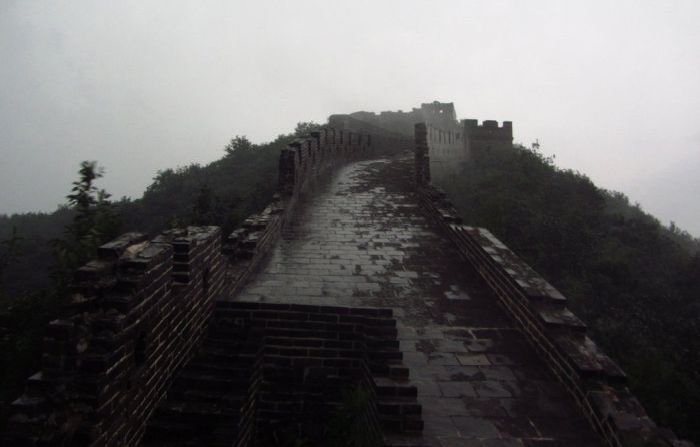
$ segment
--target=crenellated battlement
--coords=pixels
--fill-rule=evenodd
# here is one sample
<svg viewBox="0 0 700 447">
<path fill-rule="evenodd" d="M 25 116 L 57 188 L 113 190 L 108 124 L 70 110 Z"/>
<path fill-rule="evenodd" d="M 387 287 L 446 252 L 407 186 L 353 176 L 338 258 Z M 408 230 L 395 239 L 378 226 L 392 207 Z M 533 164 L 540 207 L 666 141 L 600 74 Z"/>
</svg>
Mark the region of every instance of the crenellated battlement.
<svg viewBox="0 0 700 447">
<path fill-rule="evenodd" d="M 98 248 L 98 257 L 75 272 L 71 293 L 60 318 L 50 322 L 45 338 L 41 370 L 28 379 L 26 393 L 15 402 L 6 440 L 14 445 L 81 445 L 122 446 L 135 445 L 142 435 L 145 421 L 166 392 L 175 371 L 192 357 L 205 331 L 215 298 L 221 293 L 224 281 L 224 259 L 221 255 L 221 237 L 219 227 L 190 227 L 183 229 L 166 231 L 150 240 L 140 233 L 128 233 Z"/>
<path fill-rule="evenodd" d="M 560 418 L 579 417 L 583 421 L 562 440 L 574 439 L 579 429 L 610 446 L 690 446 L 656 426 L 627 387 L 625 374 L 589 337 L 586 325 L 567 308 L 567 298 L 486 229 L 466 226 L 435 180 L 468 158 L 471 150 L 491 150 L 512 145 L 512 122 L 469 119 L 457 122 L 453 103 L 432 102 L 408 112 L 361 113 L 330 116 L 329 126 L 292 141 L 279 155 L 277 191 L 270 203 L 227 236 L 215 225 L 164 230 L 154 237 L 131 231 L 98 248 L 95 258 L 75 271 L 68 301 L 47 328 L 40 370 L 27 379 L 25 393 L 13 403 L 7 432 L 0 439 L 7 446 L 75 446 L 108 447 L 162 446 L 164 434 L 176 445 L 258 445 L 288 420 L 316 427 L 316 414 L 330 415 L 338 408 L 341 389 L 359 385 L 369 396 L 361 414 L 367 440 L 388 446 L 431 445 L 437 439 L 492 440 L 521 445 L 519 438 L 556 444 L 560 439 L 538 432 L 530 419 L 524 429 L 503 415 L 518 404 L 547 418 L 554 415 L 522 401 L 541 394 L 520 395 L 519 381 L 539 381 L 533 388 L 540 388 L 542 368 L 552 370 L 553 396 L 571 395 L 571 411 Z M 323 197 L 326 206 L 313 226 L 318 233 L 282 265 L 277 248 L 284 229 L 300 217 L 308 195 L 317 193 L 318 181 L 348 163 L 382 158 L 380 163 L 358 163 L 343 171 L 336 190 Z M 529 342 L 508 347 L 520 353 L 524 345 L 538 375 L 533 380 L 529 369 L 488 348 L 490 342 L 504 343 L 518 336 Z M 262 296 L 254 297 L 250 282 L 268 263 L 276 275 Z M 474 295 L 465 286 L 472 270 L 479 284 Z M 410 176 L 411 164 L 402 153 L 414 149 L 415 183 Z M 448 409 L 452 417 L 434 418 Z M 501 426 L 489 425 L 490 413 Z M 274 275 L 265 269 L 257 279 Z M 505 313 L 513 323 L 500 324 Z M 411 137 L 406 137 L 405 127 L 410 121 Z M 584 423 L 582 413 L 598 435 Z"/>
<path fill-rule="evenodd" d="M 431 165 L 429 156 L 432 146 L 429 128 L 423 122 L 415 125 L 415 154 L 416 182 L 425 215 L 439 227 L 443 233 L 457 248 L 463 259 L 472 265 L 496 296 L 500 305 L 526 336 L 528 341 L 558 379 L 572 396 L 592 426 L 609 446 L 692 446 L 691 442 L 678 440 L 670 430 L 657 427 L 627 386 L 625 372 L 587 336 L 587 326 L 567 308 L 567 298 L 486 229 L 466 226 L 445 192 L 431 184 Z M 496 121 L 485 121 L 480 127 L 476 120 L 465 120 L 465 128 L 476 129 L 476 134 L 492 136 L 497 133 L 502 135 L 505 143 L 512 130 L 512 124 L 505 121 L 500 129 Z"/>
<path fill-rule="evenodd" d="M 28 379 L 26 393 L 13 403 L 8 430 L 3 439 L 10 445 L 72 445 L 122 447 L 139 445 L 146 422 L 164 397 L 176 374 L 193 356 L 207 331 L 215 302 L 219 298 L 236 294 L 257 269 L 279 237 L 283 224 L 293 215 L 302 196 L 308 192 L 318 177 L 348 162 L 394 154 L 410 147 L 410 140 L 379 129 L 371 135 L 347 123 L 342 129 L 326 128 L 294 141 L 280 153 L 278 193 L 264 210 L 249 217 L 228 237 L 222 238 L 219 227 L 192 227 L 164 231 L 151 239 L 140 233 L 128 233 L 98 248 L 97 257 L 75 271 L 70 298 L 62 310 L 62 316 L 50 323 L 47 332 L 41 370 Z"/>
<path fill-rule="evenodd" d="M 513 133 L 512 122 L 508 121 L 504 121 L 500 127 L 497 121 L 493 120 L 484 120 L 480 126 L 477 119 L 464 119 L 462 123 L 469 151 L 494 149 L 511 146 L 513 141 Z"/>
</svg>

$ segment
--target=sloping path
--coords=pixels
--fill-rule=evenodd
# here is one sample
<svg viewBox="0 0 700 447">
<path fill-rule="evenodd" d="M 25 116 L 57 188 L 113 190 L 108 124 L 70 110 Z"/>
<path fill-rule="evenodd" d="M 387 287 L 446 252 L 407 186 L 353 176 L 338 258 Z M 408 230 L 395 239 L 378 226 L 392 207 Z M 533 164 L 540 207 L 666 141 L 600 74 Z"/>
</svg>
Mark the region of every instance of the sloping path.
<svg viewBox="0 0 700 447">
<path fill-rule="evenodd" d="M 399 324 L 399 337 L 405 365 L 411 369 L 411 381 L 417 386 L 425 424 L 424 435 L 427 444 L 437 446 L 596 446 L 601 444 L 569 397 L 497 305 L 495 298 L 468 264 L 463 262 L 447 240 L 439 236 L 421 214 L 411 186 L 413 166 L 409 156 L 395 159 L 359 162 L 343 168 L 313 196 L 295 225 L 276 246 L 269 263 L 236 300 L 393 308 Z"/>
</svg>

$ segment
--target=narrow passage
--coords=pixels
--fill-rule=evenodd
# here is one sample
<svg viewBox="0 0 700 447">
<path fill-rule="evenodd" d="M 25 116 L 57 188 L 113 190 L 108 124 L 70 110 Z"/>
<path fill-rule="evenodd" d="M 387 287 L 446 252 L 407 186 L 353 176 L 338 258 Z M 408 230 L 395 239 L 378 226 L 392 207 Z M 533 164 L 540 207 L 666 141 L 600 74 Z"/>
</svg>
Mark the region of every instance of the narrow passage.
<svg viewBox="0 0 700 447">
<path fill-rule="evenodd" d="M 399 337 L 405 365 L 411 369 L 411 382 L 418 387 L 418 401 L 423 405 L 424 435 L 427 446 L 599 446 L 600 442 L 571 398 L 549 372 L 498 305 L 496 299 L 469 265 L 461 260 L 449 241 L 439 236 L 420 212 L 411 184 L 413 165 L 409 155 L 397 158 L 358 162 L 343 168 L 311 197 L 293 226 L 275 248 L 268 265 L 235 300 L 393 308 L 398 322 Z"/>
</svg>

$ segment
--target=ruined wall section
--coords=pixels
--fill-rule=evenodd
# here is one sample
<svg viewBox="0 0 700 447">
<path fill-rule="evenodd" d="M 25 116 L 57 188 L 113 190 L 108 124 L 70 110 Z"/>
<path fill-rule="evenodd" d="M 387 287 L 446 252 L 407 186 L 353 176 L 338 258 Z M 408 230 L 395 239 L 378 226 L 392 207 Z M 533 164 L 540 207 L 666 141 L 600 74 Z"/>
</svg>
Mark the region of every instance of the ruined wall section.
<svg viewBox="0 0 700 447">
<path fill-rule="evenodd" d="M 593 427 L 610 447 L 643 446 L 690 447 L 692 443 L 678 440 L 671 431 L 656 426 L 627 386 L 625 373 L 587 335 L 587 326 L 567 308 L 567 300 L 564 296 L 486 229 L 462 225 L 460 217 L 444 192 L 430 183 L 430 164 L 425 154 L 430 146 L 426 124 L 417 124 L 415 128 L 417 188 L 424 213 L 432 220 L 455 245 L 462 257 L 474 267 L 498 298 L 500 305 L 516 323 L 549 368 L 568 390 Z"/>
<path fill-rule="evenodd" d="M 142 234 L 129 233 L 99 248 L 98 257 L 76 271 L 69 302 L 64 308 L 62 317 L 51 322 L 47 332 L 41 370 L 27 380 L 26 393 L 13 403 L 9 426 L 4 441 L 11 446 L 45 445 L 58 446 L 133 446 L 138 444 L 148 418 L 165 394 L 176 371 L 190 359 L 203 337 L 214 303 L 224 284 L 224 260 L 221 254 L 220 231 L 218 227 L 189 227 L 185 229 L 166 231 L 148 242 Z"/>
</svg>

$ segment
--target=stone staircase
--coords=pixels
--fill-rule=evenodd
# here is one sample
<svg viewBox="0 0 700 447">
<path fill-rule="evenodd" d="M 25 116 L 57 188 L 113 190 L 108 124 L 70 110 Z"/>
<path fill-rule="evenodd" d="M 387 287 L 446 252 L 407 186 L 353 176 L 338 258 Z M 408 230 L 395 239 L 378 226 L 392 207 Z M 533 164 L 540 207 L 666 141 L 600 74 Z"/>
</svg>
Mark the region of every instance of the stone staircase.
<svg viewBox="0 0 700 447">
<path fill-rule="evenodd" d="M 341 411 L 351 411 L 350 419 L 361 426 L 368 440 L 384 446 L 419 446 L 423 426 L 416 388 L 408 383 L 409 370 L 403 364 L 391 309 L 371 309 L 263 303 L 220 302 L 215 309 L 209 332 L 196 356 L 176 377 L 166 399 L 149 421 L 142 445 L 150 447 L 179 446 L 227 446 L 278 445 L 289 433 L 320 443 L 327 437 L 326 423 Z M 352 390 L 361 395 L 361 406 L 350 410 L 343 406 Z"/>
<path fill-rule="evenodd" d="M 234 328 L 224 331 L 212 327 L 209 332 L 196 356 L 176 377 L 168 392 L 166 400 L 160 405 L 149 421 L 142 445 L 151 447 L 180 446 L 231 446 L 237 437 L 241 405 L 244 400 L 248 387 L 251 373 L 251 366 L 256 356 L 256 347 L 247 341 L 243 328 Z"/>
</svg>

